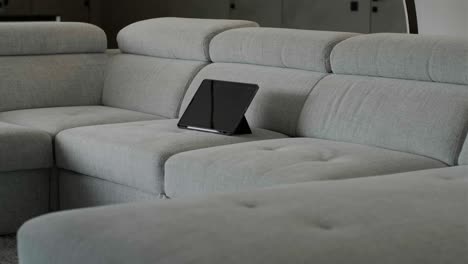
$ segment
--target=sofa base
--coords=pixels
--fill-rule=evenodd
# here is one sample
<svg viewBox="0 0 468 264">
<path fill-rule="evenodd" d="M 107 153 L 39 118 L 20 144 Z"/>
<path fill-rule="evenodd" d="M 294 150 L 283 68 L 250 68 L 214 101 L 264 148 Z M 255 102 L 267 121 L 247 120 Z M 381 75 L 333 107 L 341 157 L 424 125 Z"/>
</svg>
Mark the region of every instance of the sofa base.
<svg viewBox="0 0 468 264">
<path fill-rule="evenodd" d="M 59 186 L 60 208 L 62 210 L 99 206 L 121 203 L 125 203 L 141 201 L 145 201 L 159 199 L 160 195 L 144 192 L 134 188 L 96 178 L 66 170 L 59 170 Z"/>
<path fill-rule="evenodd" d="M 49 184 L 50 172 L 49 168 L 48 169 L 33 170 L 10 172 L 0 172 L 0 235 L 10 234 L 15 233 L 24 222 L 30 219 L 49 212 L 50 206 L 49 202 L 50 198 L 50 188 Z"/>
</svg>

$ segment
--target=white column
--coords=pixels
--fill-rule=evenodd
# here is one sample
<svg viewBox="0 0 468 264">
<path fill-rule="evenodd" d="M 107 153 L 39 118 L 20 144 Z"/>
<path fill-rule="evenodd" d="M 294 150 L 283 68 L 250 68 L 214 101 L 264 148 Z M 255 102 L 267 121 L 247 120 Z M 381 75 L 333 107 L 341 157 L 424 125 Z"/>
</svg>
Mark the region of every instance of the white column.
<svg viewBox="0 0 468 264">
<path fill-rule="evenodd" d="M 468 38 L 468 0 L 415 0 L 418 19 L 418 23 L 420 34 L 431 35 L 443 35 L 458 36 Z"/>
</svg>

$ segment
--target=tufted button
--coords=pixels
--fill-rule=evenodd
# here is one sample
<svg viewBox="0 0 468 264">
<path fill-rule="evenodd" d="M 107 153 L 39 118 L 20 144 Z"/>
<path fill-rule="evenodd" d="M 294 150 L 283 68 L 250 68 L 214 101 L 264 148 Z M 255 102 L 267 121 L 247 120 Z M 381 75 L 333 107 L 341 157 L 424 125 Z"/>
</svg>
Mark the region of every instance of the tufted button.
<svg viewBox="0 0 468 264">
<path fill-rule="evenodd" d="M 261 150 L 268 151 L 275 151 L 276 149 L 272 147 L 266 147 Z"/>
<path fill-rule="evenodd" d="M 324 230 L 332 230 L 333 228 L 331 224 L 324 222 L 320 221 L 316 223 L 316 226 L 321 229 Z"/>
<path fill-rule="evenodd" d="M 242 207 L 252 209 L 257 207 L 257 204 L 253 202 L 243 201 L 238 203 L 240 204 L 239 205 Z"/>
<path fill-rule="evenodd" d="M 437 177 L 442 180 L 448 181 L 455 180 L 456 178 L 446 175 L 441 176 Z"/>
</svg>

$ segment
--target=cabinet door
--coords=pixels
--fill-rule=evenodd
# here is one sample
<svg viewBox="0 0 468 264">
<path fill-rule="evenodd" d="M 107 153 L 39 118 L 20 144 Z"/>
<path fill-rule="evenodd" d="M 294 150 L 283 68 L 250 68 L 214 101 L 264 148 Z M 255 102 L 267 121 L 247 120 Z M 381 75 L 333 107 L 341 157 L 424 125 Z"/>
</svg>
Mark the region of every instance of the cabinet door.
<svg viewBox="0 0 468 264">
<path fill-rule="evenodd" d="M 62 21 L 67 21 L 88 22 L 90 19 L 90 11 L 89 6 L 85 4 L 88 1 L 82 0 L 59 0 L 60 6 L 59 5 L 60 10 L 60 14 L 58 14 L 62 17 Z M 42 0 L 33 0 L 36 1 L 44 1 Z"/>
<path fill-rule="evenodd" d="M 32 14 L 39 15 L 60 15 L 60 4 L 61 0 L 32 0 L 31 2 L 32 10 Z"/>
<path fill-rule="evenodd" d="M 406 33 L 408 32 L 407 18 L 405 13 L 406 11 L 404 3 L 404 0 L 372 0 L 371 5 L 371 33 L 385 32 Z"/>
<path fill-rule="evenodd" d="M 340 31 L 370 33 L 370 21 L 369 17 L 370 9 L 370 0 L 288 0 L 284 0 L 284 6 L 283 23 L 284 27 L 292 28 L 311 29 L 317 30 Z"/>
<path fill-rule="evenodd" d="M 13 15 L 26 15 L 30 13 L 31 9 L 31 0 L 0 0 L 1 3 L 2 1 L 2 9 L 0 9 L 0 14 Z"/>
<path fill-rule="evenodd" d="M 255 21 L 264 27 L 282 27 L 282 0 L 231 0 L 230 9 L 231 7 L 230 16 L 231 19 L 239 19 Z"/>
<path fill-rule="evenodd" d="M 171 16 L 183 17 L 204 18 L 210 18 L 225 19 L 229 18 L 229 6 L 230 0 L 171 0 L 167 1 L 168 7 L 168 15 Z"/>
</svg>

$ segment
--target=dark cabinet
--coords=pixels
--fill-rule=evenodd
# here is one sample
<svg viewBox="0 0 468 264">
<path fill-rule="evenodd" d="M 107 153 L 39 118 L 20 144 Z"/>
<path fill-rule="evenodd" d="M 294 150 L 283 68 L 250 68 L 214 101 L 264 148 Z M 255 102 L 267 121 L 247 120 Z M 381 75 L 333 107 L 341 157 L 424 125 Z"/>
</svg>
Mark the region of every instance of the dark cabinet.
<svg viewBox="0 0 468 264">
<path fill-rule="evenodd" d="M 26 13 L 30 12 L 31 8 L 31 1 L 29 0 L 0 0 L 0 15 L 17 15 Z"/>
<path fill-rule="evenodd" d="M 342 31 L 366 33 L 370 31 L 370 22 L 369 18 L 370 8 L 370 0 L 288 0 L 284 0 L 284 16 L 283 27 L 294 28 L 321 30 Z"/>
<path fill-rule="evenodd" d="M 96 4 L 102 0 L 0 0 L 0 16 L 17 17 L 21 18 L 47 16 L 60 16 L 62 21 L 73 21 L 90 22 L 90 4 Z"/>
<path fill-rule="evenodd" d="M 408 32 L 408 24 L 407 17 L 404 0 L 372 0 L 371 2 L 372 12 L 370 18 L 370 33 L 385 32 L 396 32 L 394 33 Z"/>
<path fill-rule="evenodd" d="M 229 17 L 232 19 L 242 19 L 255 21 L 264 27 L 282 27 L 283 5 L 283 0 L 231 0 L 230 3 L 230 13 Z"/>
</svg>

